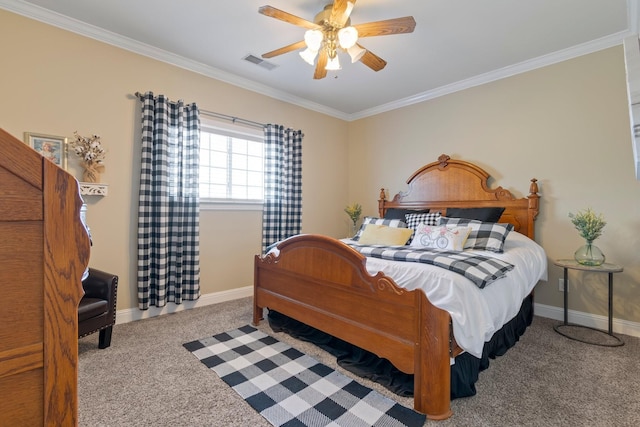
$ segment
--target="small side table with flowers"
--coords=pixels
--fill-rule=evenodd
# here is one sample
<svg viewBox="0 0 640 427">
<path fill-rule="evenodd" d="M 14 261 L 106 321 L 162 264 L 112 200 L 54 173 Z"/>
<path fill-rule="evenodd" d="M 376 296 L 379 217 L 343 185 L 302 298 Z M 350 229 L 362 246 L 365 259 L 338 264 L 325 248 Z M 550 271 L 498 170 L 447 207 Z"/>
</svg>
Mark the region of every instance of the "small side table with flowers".
<svg viewBox="0 0 640 427">
<path fill-rule="evenodd" d="M 605 263 L 596 266 L 584 265 L 573 259 L 559 259 L 554 262 L 555 265 L 564 268 L 564 320 L 561 324 L 554 326 L 554 330 L 558 333 L 566 337 L 574 340 L 596 345 L 613 347 L 625 345 L 623 340 L 613 334 L 612 326 L 613 304 L 613 273 L 623 272 L 623 267 L 615 264 Z M 608 274 L 608 331 L 581 325 L 572 324 L 568 322 L 568 271 L 569 269 Z M 604 342 L 591 341 L 571 335 L 569 331 L 572 328 L 584 328 L 608 335 L 608 340 Z"/>
</svg>

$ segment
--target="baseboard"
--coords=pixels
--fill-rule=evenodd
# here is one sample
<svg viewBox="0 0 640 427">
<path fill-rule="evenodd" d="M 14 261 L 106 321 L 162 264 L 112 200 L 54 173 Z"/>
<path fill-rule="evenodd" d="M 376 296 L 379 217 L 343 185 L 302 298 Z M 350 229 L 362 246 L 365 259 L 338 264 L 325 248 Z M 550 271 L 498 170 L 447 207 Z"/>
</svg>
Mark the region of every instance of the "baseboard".
<svg viewBox="0 0 640 427">
<path fill-rule="evenodd" d="M 164 307 L 152 307 L 144 311 L 137 308 L 118 310 L 116 316 L 116 324 L 121 324 L 162 315 L 233 300 L 253 296 L 253 285 L 241 288 L 202 295 L 197 301 L 187 301 L 178 305 L 171 303 Z M 591 314 L 573 310 L 568 310 L 568 322 L 608 330 L 608 318 L 604 316 Z M 617 319 L 613 318 L 613 332 L 636 337 L 640 337 L 640 323 Z M 563 309 L 558 307 L 534 303 L 534 313 L 538 316 L 562 321 L 564 316 Z"/>
<path fill-rule="evenodd" d="M 134 308 L 118 310 L 116 314 L 116 324 L 121 324 L 144 319 L 195 308 L 219 303 L 233 300 L 248 297 L 253 295 L 253 286 L 246 287 L 212 293 L 203 295 L 196 301 L 186 301 L 181 304 L 168 303 L 165 307 L 151 307 L 147 310 L 141 310 Z"/>
<path fill-rule="evenodd" d="M 568 321 L 575 324 L 587 326 L 605 330 L 608 330 L 608 316 L 597 315 L 573 310 L 568 310 Z M 628 335 L 636 337 L 640 337 L 640 323 L 612 318 L 612 324 L 613 332 L 615 333 Z M 534 303 L 534 313 L 538 316 L 563 321 L 564 317 L 564 312 L 563 308 L 541 304 Z"/>
</svg>

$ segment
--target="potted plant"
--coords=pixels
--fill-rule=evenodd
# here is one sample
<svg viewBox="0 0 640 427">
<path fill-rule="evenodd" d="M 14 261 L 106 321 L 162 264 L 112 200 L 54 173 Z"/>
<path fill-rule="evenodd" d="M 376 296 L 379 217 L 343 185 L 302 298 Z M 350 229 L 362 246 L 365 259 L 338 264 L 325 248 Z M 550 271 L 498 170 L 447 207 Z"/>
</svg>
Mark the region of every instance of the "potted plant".
<svg viewBox="0 0 640 427">
<path fill-rule="evenodd" d="M 344 210 L 348 215 L 351 221 L 350 227 L 349 238 L 351 238 L 356 234 L 357 230 L 357 223 L 360 217 L 362 210 L 361 205 L 357 203 L 353 203 L 353 204 L 346 206 Z"/>
<path fill-rule="evenodd" d="M 606 223 L 602 214 L 596 214 L 590 207 L 584 211 L 580 211 L 576 214 L 568 213 L 574 226 L 579 232 L 580 236 L 584 238 L 586 243 L 577 250 L 574 255 L 575 260 L 582 265 L 593 266 L 599 266 L 605 262 L 605 256 L 597 246 L 593 245 L 593 241 L 599 238 Z"/>
</svg>

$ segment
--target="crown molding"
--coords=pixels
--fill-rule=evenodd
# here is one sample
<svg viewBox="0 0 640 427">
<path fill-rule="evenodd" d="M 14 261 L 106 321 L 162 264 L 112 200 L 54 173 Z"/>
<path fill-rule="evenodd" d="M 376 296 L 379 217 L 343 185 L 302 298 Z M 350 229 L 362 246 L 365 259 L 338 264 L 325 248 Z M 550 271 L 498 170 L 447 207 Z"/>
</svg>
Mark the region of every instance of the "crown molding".
<svg viewBox="0 0 640 427">
<path fill-rule="evenodd" d="M 349 115 L 350 121 L 359 119 L 423 102 L 460 91 L 492 82 L 519 74 L 548 66 L 574 58 L 622 44 L 624 38 L 628 36 L 631 32 L 625 31 L 580 45 L 505 67 L 434 89 L 356 113 Z"/>
<path fill-rule="evenodd" d="M 638 32 L 640 24 L 640 0 L 627 0 L 628 17 L 628 30 L 590 42 L 492 71 L 464 80 L 430 90 L 369 109 L 350 114 L 307 100 L 256 82 L 183 57 L 57 13 L 19 0 L 0 0 L 0 8 L 66 30 L 163 62 L 248 90 L 282 101 L 346 121 L 353 121 L 408 106 L 481 85 L 577 57 L 622 44 L 625 37 Z"/>
<path fill-rule="evenodd" d="M 68 31 L 100 41 L 131 52 L 213 78 L 220 81 L 314 111 L 343 120 L 348 120 L 348 115 L 340 111 L 290 94 L 256 82 L 186 58 L 132 39 L 40 7 L 17 0 L 0 0 L 0 8 Z"/>
<path fill-rule="evenodd" d="M 631 34 L 636 34 L 639 32 L 640 20 L 640 0 L 627 0 L 627 9 L 628 23 L 627 25 Z"/>
</svg>

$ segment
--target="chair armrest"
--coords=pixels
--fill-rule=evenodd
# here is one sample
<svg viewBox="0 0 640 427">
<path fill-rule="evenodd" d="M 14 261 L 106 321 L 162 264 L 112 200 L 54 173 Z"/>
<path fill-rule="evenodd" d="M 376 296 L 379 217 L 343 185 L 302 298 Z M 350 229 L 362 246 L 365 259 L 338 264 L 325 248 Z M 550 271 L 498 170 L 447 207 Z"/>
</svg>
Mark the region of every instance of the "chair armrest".
<svg viewBox="0 0 640 427">
<path fill-rule="evenodd" d="M 82 283 L 85 294 L 86 297 L 102 299 L 110 301 L 115 305 L 118 277 L 119 276 L 92 268 L 89 268 L 89 275 Z"/>
</svg>

